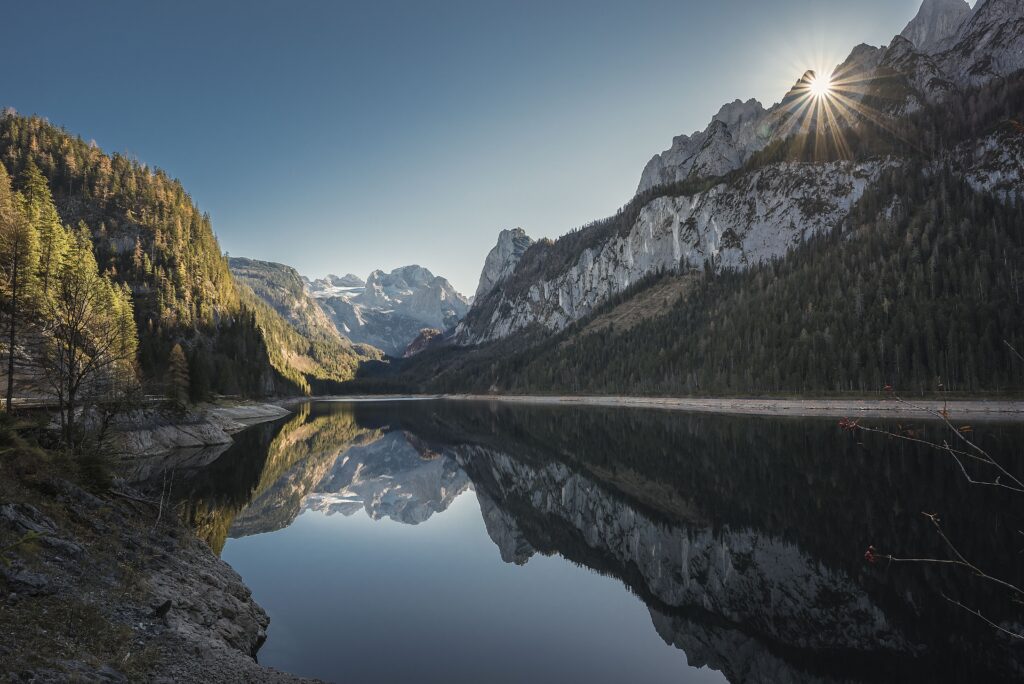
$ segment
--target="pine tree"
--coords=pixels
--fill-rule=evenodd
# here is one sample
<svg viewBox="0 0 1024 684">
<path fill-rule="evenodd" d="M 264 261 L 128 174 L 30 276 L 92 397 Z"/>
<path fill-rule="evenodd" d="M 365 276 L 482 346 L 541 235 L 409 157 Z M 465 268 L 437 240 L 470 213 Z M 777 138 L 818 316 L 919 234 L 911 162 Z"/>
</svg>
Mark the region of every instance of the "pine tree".
<svg viewBox="0 0 1024 684">
<path fill-rule="evenodd" d="M 68 247 L 59 269 L 54 274 L 53 285 L 44 298 L 44 317 L 47 327 L 44 336 L 48 340 L 42 360 L 42 367 L 59 405 L 65 441 L 73 445 L 76 439 L 75 414 L 82 401 L 92 398 L 101 400 L 135 378 L 135 360 L 138 344 L 129 289 L 116 284 L 99 273 L 88 229 L 82 228 L 77 233 L 64 235 Z"/>
<path fill-rule="evenodd" d="M 29 162 L 26 168 L 23 184 L 24 207 L 27 218 L 37 233 L 40 247 L 38 263 L 38 277 L 43 291 L 48 291 L 52 280 L 60 267 L 63 257 L 69 246 L 69 233 L 62 225 L 58 214 L 46 179 L 33 162 Z"/>
<path fill-rule="evenodd" d="M 15 366 L 15 351 L 23 321 L 27 320 L 36 294 L 36 274 L 39 254 L 38 235 L 24 215 L 21 198 L 12 193 L 9 177 L 4 166 L 0 163 L 0 281 L 6 318 L 7 346 L 7 368 L 6 411 L 11 412 L 13 402 Z"/>
<path fill-rule="evenodd" d="M 188 362 L 180 343 L 175 343 L 169 356 L 167 386 L 169 398 L 180 406 L 187 405 L 189 398 L 190 383 Z"/>
</svg>

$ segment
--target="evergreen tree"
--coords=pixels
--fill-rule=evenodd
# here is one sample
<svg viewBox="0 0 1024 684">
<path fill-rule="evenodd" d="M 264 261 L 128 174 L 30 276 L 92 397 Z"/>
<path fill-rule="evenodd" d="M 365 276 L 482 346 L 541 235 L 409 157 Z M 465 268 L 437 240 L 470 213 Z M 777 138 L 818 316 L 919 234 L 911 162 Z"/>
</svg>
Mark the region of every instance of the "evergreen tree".
<svg viewBox="0 0 1024 684">
<path fill-rule="evenodd" d="M 169 356 L 167 386 L 169 398 L 180 406 L 186 405 L 189 399 L 190 383 L 188 362 L 180 343 L 175 343 Z"/>
<path fill-rule="evenodd" d="M 2 293 L 6 318 L 7 346 L 7 368 L 6 411 L 11 412 L 14 392 L 15 352 L 23 321 L 27 320 L 36 294 L 36 276 L 39 254 L 38 235 L 24 215 L 21 199 L 12 192 L 9 177 L 4 167 L 0 164 L 0 289 Z"/>
<path fill-rule="evenodd" d="M 29 162 L 25 171 L 23 185 L 24 207 L 26 217 L 38 236 L 39 245 L 38 274 L 40 285 L 43 291 L 47 291 L 55 274 L 59 269 L 65 252 L 69 246 L 68 231 L 63 227 L 46 180 L 34 163 Z"/>
<path fill-rule="evenodd" d="M 59 405 L 65 442 L 74 445 L 76 437 L 76 411 L 84 400 L 91 398 L 101 399 L 134 378 L 136 353 L 138 344 L 129 291 L 99 273 L 88 231 L 84 230 L 63 236 L 69 247 L 59 268 L 54 274 L 53 288 L 44 295 L 44 318 L 47 325 L 42 367 Z"/>
</svg>

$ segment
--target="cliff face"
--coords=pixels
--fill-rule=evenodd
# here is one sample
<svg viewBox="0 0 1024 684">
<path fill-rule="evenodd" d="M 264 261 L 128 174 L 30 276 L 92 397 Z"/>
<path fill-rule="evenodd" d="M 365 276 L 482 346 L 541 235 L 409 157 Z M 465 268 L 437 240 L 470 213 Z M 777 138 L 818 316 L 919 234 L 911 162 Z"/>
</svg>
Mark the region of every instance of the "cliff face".
<svg viewBox="0 0 1024 684">
<path fill-rule="evenodd" d="M 503 230 L 499 235 L 497 244 L 487 255 L 474 298 L 479 298 L 489 293 L 501 282 L 513 273 L 523 254 L 533 241 L 521 227 L 510 230 Z"/>
<path fill-rule="evenodd" d="M 740 268 L 782 256 L 795 244 L 837 225 L 883 169 L 896 165 L 893 161 L 858 163 L 839 162 L 824 164 L 778 163 L 696 195 L 658 198 L 645 206 L 630 231 L 582 251 L 575 263 L 556 277 L 538 280 L 525 292 L 510 292 L 497 287 L 488 295 L 499 300 L 490 319 L 460 323 L 455 338 L 468 345 L 496 340 L 536 324 L 553 332 L 586 315 L 615 294 L 658 270 L 699 270 L 711 265 L 715 268 Z"/>
<path fill-rule="evenodd" d="M 919 49 L 925 51 L 941 48 L 949 41 L 972 12 L 970 5 L 964 0 L 925 0 L 919 12 L 900 35 L 910 41 Z"/>
</svg>

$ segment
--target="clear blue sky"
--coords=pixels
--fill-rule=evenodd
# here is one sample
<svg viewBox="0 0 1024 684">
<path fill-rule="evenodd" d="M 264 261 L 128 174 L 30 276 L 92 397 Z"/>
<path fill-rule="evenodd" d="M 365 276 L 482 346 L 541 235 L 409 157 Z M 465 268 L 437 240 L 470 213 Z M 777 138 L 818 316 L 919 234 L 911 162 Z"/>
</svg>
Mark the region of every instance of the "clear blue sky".
<svg viewBox="0 0 1024 684">
<path fill-rule="evenodd" d="M 620 0 L 505 0 L 313 2 L 155 2 L 37 0 L 7 4 L 2 13 L 5 61 L 0 82 L 0 104 L 42 115 L 110 151 L 126 152 L 179 178 L 202 209 L 209 212 L 225 252 L 286 263 L 311 276 L 419 263 L 450 279 L 464 292 L 473 292 L 482 262 L 501 228 L 522 226 L 532 235 L 555 237 L 582 223 L 606 216 L 630 198 L 648 158 L 669 146 L 672 136 L 703 128 L 722 103 L 738 98 L 776 102 L 807 67 L 835 66 L 857 43 L 885 44 L 915 15 L 920 0 Z"/>
</svg>

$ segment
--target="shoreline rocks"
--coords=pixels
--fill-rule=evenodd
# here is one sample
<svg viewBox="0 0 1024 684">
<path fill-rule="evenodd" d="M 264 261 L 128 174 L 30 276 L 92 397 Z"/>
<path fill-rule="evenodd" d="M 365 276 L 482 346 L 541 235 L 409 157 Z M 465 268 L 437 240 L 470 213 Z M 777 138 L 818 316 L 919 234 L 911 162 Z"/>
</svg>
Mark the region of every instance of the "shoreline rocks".
<svg viewBox="0 0 1024 684">
<path fill-rule="evenodd" d="M 178 413 L 164 409 L 138 409 L 118 418 L 114 425 L 113 452 L 130 457 L 155 456 L 179 449 L 197 449 L 227 445 L 232 442 L 232 435 L 250 426 L 279 419 L 289 415 L 290 411 L 276 404 L 264 403 L 246 403 L 224 406 L 201 406 L 184 413 Z"/>
</svg>

